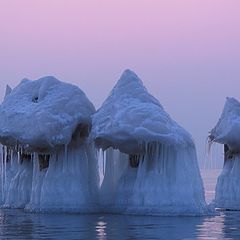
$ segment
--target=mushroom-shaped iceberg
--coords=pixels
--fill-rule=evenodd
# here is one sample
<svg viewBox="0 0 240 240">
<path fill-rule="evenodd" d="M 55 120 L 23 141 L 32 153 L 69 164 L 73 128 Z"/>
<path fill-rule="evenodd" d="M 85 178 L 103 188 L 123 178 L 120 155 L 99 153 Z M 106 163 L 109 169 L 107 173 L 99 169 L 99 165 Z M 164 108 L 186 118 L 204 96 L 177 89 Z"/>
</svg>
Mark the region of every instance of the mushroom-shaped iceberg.
<svg viewBox="0 0 240 240">
<path fill-rule="evenodd" d="M 216 187 L 215 196 L 215 203 L 216 207 L 225 209 L 240 210 L 240 190 L 239 186 L 240 180 L 240 102 L 233 98 L 227 97 L 224 108 L 220 118 L 217 124 L 211 131 L 209 137 L 210 141 L 219 143 L 224 145 L 224 164 L 223 169 L 218 179 Z"/>
<path fill-rule="evenodd" d="M 121 77 L 99 110 L 93 116 L 93 123 L 92 136 L 97 147 L 103 150 L 104 160 L 105 165 L 104 169 L 104 178 L 101 187 L 101 201 L 104 211 L 121 213 L 174 215 L 181 214 L 201 214 L 205 212 L 206 208 L 203 185 L 198 166 L 196 155 L 195 146 L 190 135 L 174 121 L 170 117 L 164 110 L 159 101 L 148 93 L 142 82 L 134 72 L 126 70 Z"/>
<path fill-rule="evenodd" d="M 89 101 L 85 94 L 76 86 L 62 82 L 53 77 L 46 77 L 33 81 L 25 79 L 15 88 L 11 91 L 9 91 L 0 107 L 0 142 L 4 145 L 2 154 L 3 158 L 1 165 L 2 204 L 7 207 L 25 207 L 33 211 L 92 211 L 96 203 L 98 192 L 98 179 L 97 158 L 94 145 L 88 138 L 91 127 L 91 116 L 95 111 L 93 104 Z"/>
</svg>

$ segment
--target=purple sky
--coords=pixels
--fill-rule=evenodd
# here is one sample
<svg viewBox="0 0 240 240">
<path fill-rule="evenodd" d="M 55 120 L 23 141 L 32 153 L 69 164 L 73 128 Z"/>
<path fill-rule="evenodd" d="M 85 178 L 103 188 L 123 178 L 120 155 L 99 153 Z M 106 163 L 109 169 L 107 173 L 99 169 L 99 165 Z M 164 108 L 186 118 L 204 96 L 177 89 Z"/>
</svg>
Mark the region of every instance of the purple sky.
<svg viewBox="0 0 240 240">
<path fill-rule="evenodd" d="M 0 95 L 2 99 L 7 82 L 13 87 L 23 78 L 35 79 L 46 75 L 53 75 L 61 80 L 75 84 L 82 88 L 97 107 L 99 107 L 120 76 L 121 72 L 127 68 L 134 70 L 140 77 L 151 93 L 158 98 L 169 114 L 192 134 L 197 144 L 200 162 L 203 162 L 205 143 L 208 132 L 216 123 L 220 115 L 226 96 L 233 96 L 240 99 L 240 13 L 240 1 L 236 0 L 169 1 L 153 0 L 110 0 L 106 1 L 76 0 L 0 0 Z"/>
</svg>

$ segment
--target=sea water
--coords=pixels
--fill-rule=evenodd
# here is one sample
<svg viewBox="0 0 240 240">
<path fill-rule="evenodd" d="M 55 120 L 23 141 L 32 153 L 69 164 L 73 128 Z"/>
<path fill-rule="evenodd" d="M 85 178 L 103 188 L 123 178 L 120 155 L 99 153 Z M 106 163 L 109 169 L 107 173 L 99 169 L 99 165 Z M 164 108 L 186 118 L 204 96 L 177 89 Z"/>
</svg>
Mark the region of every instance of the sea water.
<svg viewBox="0 0 240 240">
<path fill-rule="evenodd" d="M 90 239 L 180 239 L 240 239 L 240 212 L 219 212 L 217 216 L 194 217 L 161 217 L 141 216 L 119 215 L 102 214 L 94 215 L 66 214 L 37 214 L 24 212 L 23 210 L 16 210 L 2 209 L 0 212 L 0 239 Z M 202 173 L 205 187 L 206 199 L 208 203 L 213 199 L 217 176 L 218 176 L 221 170 L 204 170 Z"/>
</svg>

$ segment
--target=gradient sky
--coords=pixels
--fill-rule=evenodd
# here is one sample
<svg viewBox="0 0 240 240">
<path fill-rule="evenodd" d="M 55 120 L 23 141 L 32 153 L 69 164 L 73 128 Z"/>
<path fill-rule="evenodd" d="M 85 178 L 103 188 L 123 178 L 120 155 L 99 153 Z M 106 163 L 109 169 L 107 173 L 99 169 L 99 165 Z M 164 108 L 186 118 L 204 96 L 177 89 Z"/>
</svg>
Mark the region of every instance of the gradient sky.
<svg viewBox="0 0 240 240">
<path fill-rule="evenodd" d="M 209 131 L 216 123 L 222 110 L 226 96 L 232 96 L 240 99 L 240 1 L 236 0 L 177 0 L 173 1 L 169 0 L 94 0 L 0 0 L 0 95 L 2 100 L 7 82 L 12 87 L 16 86 L 23 77 L 34 79 L 47 75 L 53 75 L 61 80 L 75 84 L 83 89 L 97 109 L 107 96 L 124 69 L 128 68 L 136 72 L 153 95 L 157 97 L 170 115 L 191 133 L 197 145 L 198 154 L 200 163 L 204 162 L 205 142 Z"/>
</svg>

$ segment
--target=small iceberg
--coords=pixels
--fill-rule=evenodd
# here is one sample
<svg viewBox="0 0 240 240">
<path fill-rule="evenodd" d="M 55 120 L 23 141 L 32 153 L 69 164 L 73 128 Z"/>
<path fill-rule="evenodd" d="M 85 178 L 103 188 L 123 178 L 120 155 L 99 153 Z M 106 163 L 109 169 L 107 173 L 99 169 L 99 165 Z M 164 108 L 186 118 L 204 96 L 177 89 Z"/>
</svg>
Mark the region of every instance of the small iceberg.
<svg viewBox="0 0 240 240">
<path fill-rule="evenodd" d="M 85 94 L 77 87 L 60 81 L 53 77 L 46 77 L 33 81 L 24 78 L 18 86 L 11 90 L 8 86 L 6 90 L 6 95 L 3 102 L 0 107 L 0 141 L 2 145 L 1 177 L 0 181 L 1 193 L 1 203 L 3 207 L 18 208 L 23 208 L 33 211 L 58 211 L 91 212 L 96 211 L 99 191 L 99 179 L 97 157 L 97 153 L 95 149 L 94 144 L 89 138 L 89 134 L 92 126 L 91 120 L 91 116 L 95 111 L 93 104 L 89 101 Z"/>
<path fill-rule="evenodd" d="M 189 133 L 177 124 L 165 111 L 157 99 L 148 93 L 142 82 L 134 72 L 126 69 L 108 97 L 100 108 L 93 116 L 93 127 L 91 135 L 98 149 L 103 149 L 104 172 L 104 176 L 101 188 L 101 195 L 100 197 L 103 211 L 114 213 L 120 213 L 162 215 L 199 215 L 204 214 L 208 211 L 205 200 L 203 185 L 198 166 L 195 147 L 192 139 Z"/>
<path fill-rule="evenodd" d="M 212 142 L 216 142 L 224 145 L 224 164 L 223 169 L 219 177 L 218 177 L 215 194 L 215 207 L 219 208 L 231 210 L 240 210 L 240 187 L 239 189 L 240 181 L 240 102 L 233 98 L 227 97 L 224 108 L 220 118 L 217 124 L 211 131 L 208 139 Z"/>
</svg>

